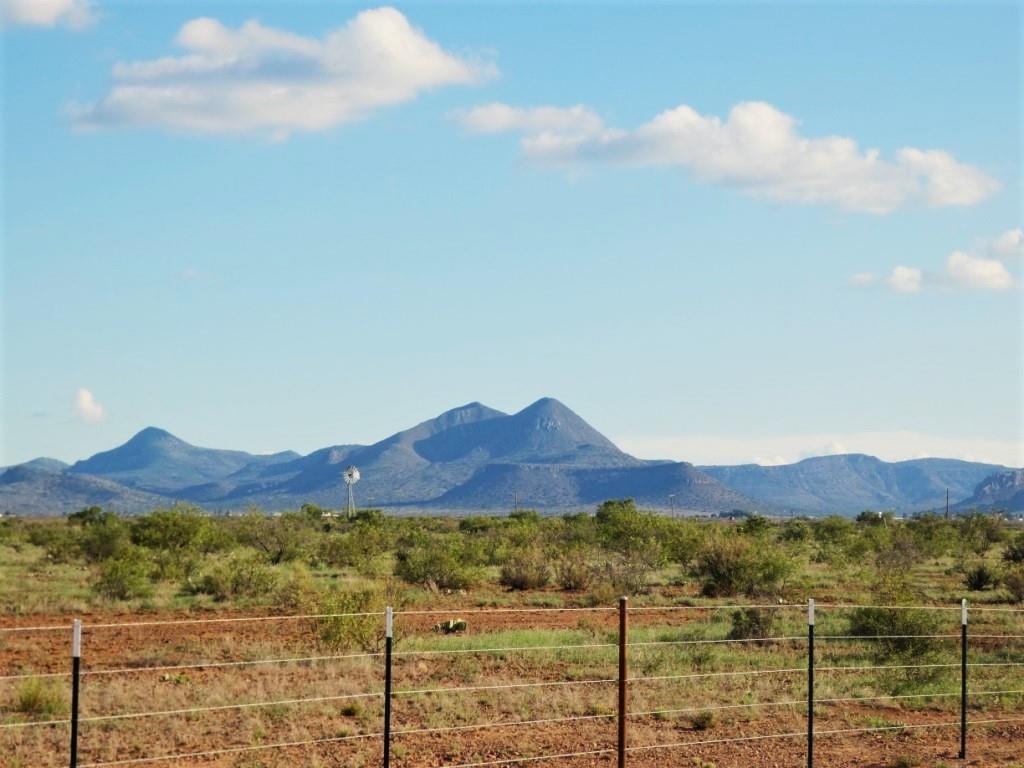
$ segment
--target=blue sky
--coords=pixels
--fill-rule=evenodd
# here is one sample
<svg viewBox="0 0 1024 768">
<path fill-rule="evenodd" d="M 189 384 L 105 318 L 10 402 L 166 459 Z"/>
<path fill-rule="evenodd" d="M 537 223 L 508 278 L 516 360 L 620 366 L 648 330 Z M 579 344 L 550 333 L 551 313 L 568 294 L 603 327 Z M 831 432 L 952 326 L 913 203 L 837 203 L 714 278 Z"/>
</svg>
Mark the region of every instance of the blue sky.
<svg viewBox="0 0 1024 768">
<path fill-rule="evenodd" d="M 862 451 L 892 459 L 941 454 L 1024 465 L 1021 284 L 1020 13 L 1016 5 L 582 5 L 402 4 L 389 9 L 342 3 L 140 3 L 4 0 L 3 464 L 45 455 L 71 460 L 111 446 L 152 423 L 200 445 L 268 451 L 371 441 L 473 399 L 513 412 L 545 394 L 559 398 L 632 453 L 699 463 L 779 462 L 823 452 Z"/>
</svg>

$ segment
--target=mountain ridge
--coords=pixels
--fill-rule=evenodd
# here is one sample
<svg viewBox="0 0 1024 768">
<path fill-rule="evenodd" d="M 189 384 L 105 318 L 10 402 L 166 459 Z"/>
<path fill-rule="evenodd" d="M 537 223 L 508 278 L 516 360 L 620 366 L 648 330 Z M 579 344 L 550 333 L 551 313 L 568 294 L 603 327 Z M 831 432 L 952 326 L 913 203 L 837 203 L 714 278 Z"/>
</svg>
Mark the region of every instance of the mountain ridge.
<svg viewBox="0 0 1024 768">
<path fill-rule="evenodd" d="M 212 511 L 230 511 L 255 505 L 269 511 L 296 507 L 307 501 L 329 507 L 343 507 L 345 492 L 339 476 L 352 463 L 363 471 L 356 496 L 364 505 L 401 509 L 509 509 L 515 504 L 553 510 L 588 507 L 607 498 L 631 496 L 642 504 L 656 508 L 715 513 L 739 509 L 764 512 L 853 513 L 869 508 L 919 511 L 940 506 L 949 487 L 953 504 L 966 503 L 977 491 L 983 500 L 1003 492 L 1004 481 L 985 497 L 982 482 L 1010 468 L 949 459 L 919 459 L 891 463 L 863 454 L 813 457 L 788 465 L 696 466 L 687 462 L 641 460 L 624 452 L 572 410 L 554 398 L 542 398 L 514 413 L 509 414 L 475 401 L 451 409 L 369 445 L 337 443 L 302 455 L 290 450 L 268 455 L 194 446 L 160 427 L 145 427 L 119 446 L 71 464 L 40 458 L 0 471 L 0 510 L 40 513 L 66 512 L 103 498 L 110 507 L 129 512 L 180 501 L 200 505 Z"/>
</svg>

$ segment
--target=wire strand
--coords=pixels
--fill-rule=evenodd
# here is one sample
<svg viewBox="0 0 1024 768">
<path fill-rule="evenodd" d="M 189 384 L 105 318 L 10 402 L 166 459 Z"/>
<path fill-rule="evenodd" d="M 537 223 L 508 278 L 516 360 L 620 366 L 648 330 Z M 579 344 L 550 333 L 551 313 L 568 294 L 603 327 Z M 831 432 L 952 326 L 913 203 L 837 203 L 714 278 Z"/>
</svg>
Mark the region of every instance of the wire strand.
<svg viewBox="0 0 1024 768">
<path fill-rule="evenodd" d="M 555 687 L 594 684 L 605 684 L 618 682 L 617 678 L 606 678 L 602 679 L 589 679 L 566 681 L 554 681 L 527 683 L 501 684 L 476 686 L 456 687 L 444 687 L 424 689 L 410 689 L 393 691 L 391 696 L 412 695 L 423 695 L 439 693 L 447 694 L 452 693 L 492 690 L 519 689 L 542 687 Z"/>
<path fill-rule="evenodd" d="M 149 757 L 131 758 L 117 760 L 87 763 L 79 763 L 78 768 L 99 768 L 103 766 L 126 765 L 170 761 L 186 759 L 209 757 L 263 750 L 276 749 L 359 740 L 378 737 L 382 737 L 383 733 L 364 734 L 268 744 L 242 747 L 222 748 L 214 750 Z"/>
<path fill-rule="evenodd" d="M 806 641 L 806 636 L 778 636 L 778 637 L 726 639 L 694 639 L 667 641 L 645 641 L 626 643 L 626 647 L 639 647 L 652 646 L 675 645 L 720 644 L 798 641 Z"/>
<path fill-rule="evenodd" d="M 127 622 L 118 622 L 87 624 L 83 623 L 83 631 L 102 629 L 143 627 L 185 625 L 220 624 L 271 621 L 308 620 L 313 619 L 346 618 L 384 616 L 384 610 L 374 612 L 361 612 L 262 616 L 195 619 L 181 619 L 157 621 Z"/>
</svg>

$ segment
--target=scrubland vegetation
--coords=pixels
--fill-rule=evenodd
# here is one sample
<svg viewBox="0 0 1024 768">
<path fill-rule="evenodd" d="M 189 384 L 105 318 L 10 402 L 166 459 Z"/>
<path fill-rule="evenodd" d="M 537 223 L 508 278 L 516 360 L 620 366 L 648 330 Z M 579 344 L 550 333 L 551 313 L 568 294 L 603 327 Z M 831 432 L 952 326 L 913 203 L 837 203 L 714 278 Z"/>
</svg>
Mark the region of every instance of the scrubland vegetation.
<svg viewBox="0 0 1024 768">
<path fill-rule="evenodd" d="M 348 520 L 311 505 L 273 517 L 254 511 L 237 517 L 211 517 L 183 505 L 127 519 L 93 506 L 60 520 L 0 520 L 0 564 L 6 575 L 0 594 L 5 614 L 69 610 L 123 603 L 139 608 L 183 608 L 206 605 L 299 607 L 313 600 L 336 601 L 346 592 L 387 594 L 396 601 L 426 599 L 432 594 L 465 593 L 481 604 L 515 601 L 512 592 L 549 605 L 607 603 L 619 595 L 724 598 L 765 598 L 793 600 L 837 594 L 876 598 L 885 602 L 948 601 L 963 595 L 980 602 L 1024 602 L 1024 532 L 995 516 L 977 513 L 947 519 L 933 514 L 904 520 L 866 511 L 855 520 L 839 517 L 774 521 L 756 516 L 730 521 L 667 517 L 645 512 L 625 500 L 605 502 L 595 512 L 545 518 L 529 510 L 508 515 L 455 518 L 398 517 L 367 509 Z"/>
<path fill-rule="evenodd" d="M 613 744 L 614 689 L 582 682 L 615 677 L 615 611 L 478 614 L 480 608 L 612 608 L 621 593 L 642 610 L 631 617 L 630 675 L 641 680 L 631 688 L 632 744 L 651 744 L 803 730 L 805 610 L 805 598 L 854 606 L 820 611 L 817 632 L 853 640 L 821 641 L 819 665 L 870 667 L 862 671 L 819 675 L 820 728 L 860 728 L 957 721 L 959 598 L 979 607 L 1019 607 L 1024 598 L 1024 530 L 989 514 L 899 520 L 883 514 L 793 520 L 668 518 L 638 510 L 630 501 L 611 501 L 591 512 L 547 518 L 527 510 L 503 517 L 393 517 L 368 509 L 347 520 L 311 506 L 278 516 L 209 517 L 183 506 L 123 519 L 94 507 L 61 520 L 0 520 L 0 594 L 7 624 L 67 622 L 73 614 L 86 617 L 86 668 L 139 667 L 140 674 L 86 679 L 85 706 L 88 715 L 252 702 L 290 701 L 381 689 L 380 659 L 336 657 L 381 649 L 382 621 L 376 616 L 322 616 L 397 607 L 395 686 L 400 691 L 559 680 L 557 688 L 519 688 L 396 697 L 396 730 L 573 717 L 585 720 L 515 729 L 398 735 L 392 764 L 417 768 Z M 190 716 L 183 731 L 173 717 L 104 722 L 85 728 L 83 749 L 89 760 L 110 760 L 219 748 L 377 733 L 381 702 L 371 699 L 264 706 Z M 1018 665 L 1024 658 L 1022 641 L 999 638 L 1024 634 L 1021 614 L 995 611 L 973 617 L 972 661 L 989 665 L 972 670 L 972 718 L 1010 719 L 1024 710 Z M 867 750 L 857 739 L 833 738 L 819 746 L 823 766 L 937 765 L 955 752 L 956 734 L 948 730 L 886 735 Z M 202 763 L 219 767 L 379 765 L 379 745 L 372 740 L 229 756 Z M 67 686 L 60 680 L 13 680 L 0 684 L 0 723 L 66 717 Z M 800 763 L 800 743 L 750 743 L 680 753 L 678 764 L 741 766 Z M 52 637 L 0 636 L 5 673 L 63 670 L 67 637 Z M 53 729 L 0 730 L 0 743 L 14 766 L 61 765 L 62 733 Z M 319 617 L 279 623 L 88 629 L 91 622 L 315 613 Z M 1014 765 L 1020 726 L 978 726 L 974 743 L 992 764 Z M 146 673 L 147 666 L 319 656 L 301 664 Z M 665 765 L 664 753 L 636 753 L 631 766 Z M 725 671 L 766 671 L 758 676 L 691 677 Z M 874 665 L 908 665 L 907 669 L 871 670 Z M 537 650 L 462 653 L 484 648 Z"/>
</svg>

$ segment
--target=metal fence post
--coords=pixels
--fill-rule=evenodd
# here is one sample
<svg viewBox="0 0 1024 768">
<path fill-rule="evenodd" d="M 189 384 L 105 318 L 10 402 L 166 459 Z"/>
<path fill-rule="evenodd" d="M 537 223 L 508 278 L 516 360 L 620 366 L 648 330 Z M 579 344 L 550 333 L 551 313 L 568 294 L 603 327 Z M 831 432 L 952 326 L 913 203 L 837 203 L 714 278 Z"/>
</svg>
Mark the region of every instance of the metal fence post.
<svg viewBox="0 0 1024 768">
<path fill-rule="evenodd" d="M 81 638 L 81 623 L 80 619 L 74 619 L 72 627 L 72 642 L 71 711 L 70 734 L 70 768 L 77 768 L 79 705 Z"/>
<path fill-rule="evenodd" d="M 393 607 L 387 606 L 385 612 L 385 671 L 384 692 L 383 767 L 389 768 L 390 763 L 391 729 L 392 681 L 393 620 Z"/>
<path fill-rule="evenodd" d="M 815 602 L 812 597 L 808 602 L 808 670 L 807 693 L 807 768 L 813 768 L 814 762 L 814 639 L 815 617 Z"/>
<path fill-rule="evenodd" d="M 967 717 L 968 695 L 968 669 L 967 665 L 968 651 L 968 605 L 966 599 L 962 599 L 961 606 L 961 696 L 960 707 L 961 711 L 959 759 L 965 760 L 967 755 Z"/>
<path fill-rule="evenodd" d="M 627 634 L 628 630 L 627 611 L 627 597 L 623 596 L 619 600 L 619 659 L 618 682 L 618 722 L 617 745 L 617 768 L 626 768 L 626 750 L 627 734 L 626 730 L 628 666 L 627 657 Z"/>
</svg>

